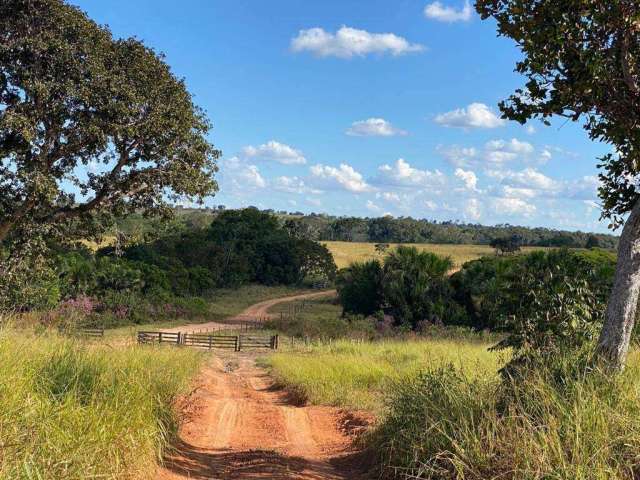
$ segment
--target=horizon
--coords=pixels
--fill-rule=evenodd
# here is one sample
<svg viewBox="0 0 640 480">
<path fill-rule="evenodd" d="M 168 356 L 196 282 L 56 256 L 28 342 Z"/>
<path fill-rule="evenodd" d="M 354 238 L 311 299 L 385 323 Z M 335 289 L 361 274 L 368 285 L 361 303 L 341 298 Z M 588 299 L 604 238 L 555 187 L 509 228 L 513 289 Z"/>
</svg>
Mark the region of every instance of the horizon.
<svg viewBox="0 0 640 480">
<path fill-rule="evenodd" d="M 553 122 L 548 128 L 535 121 L 523 126 L 500 118 L 497 105 L 525 81 L 513 71 L 519 53 L 509 40 L 496 37 L 494 22 L 481 20 L 467 1 L 434 2 L 422 0 L 372 1 L 365 7 L 355 1 L 334 1 L 301 5 L 291 0 L 279 0 L 266 4 L 231 0 L 175 2 L 142 0 L 137 2 L 72 0 L 97 23 L 108 25 L 115 37 L 136 37 L 163 54 L 174 72 L 185 79 L 189 90 L 214 124 L 209 138 L 223 153 L 217 178 L 221 190 L 204 205 L 224 204 L 233 209 L 253 205 L 263 209 L 300 211 L 307 214 L 320 209 L 332 216 L 378 217 L 390 215 L 485 225 L 507 224 L 564 230 L 614 234 L 599 217 L 596 159 L 611 148 L 589 140 L 579 123 Z"/>
<path fill-rule="evenodd" d="M 488 228 L 522 228 L 534 230 L 537 229 L 546 229 L 559 232 L 606 235 L 618 238 L 621 236 L 610 230 L 603 232 L 597 232 L 586 230 L 574 230 L 540 226 L 529 226 L 518 224 L 505 223 L 495 224 L 475 223 L 463 220 L 449 219 L 440 220 L 424 217 L 383 215 L 377 216 L 339 215 L 334 215 L 326 212 L 314 211 L 307 213 L 299 211 L 280 210 L 269 208 L 262 209 L 253 205 L 249 205 L 241 207 L 227 207 L 226 205 L 192 206 L 174 205 L 171 207 L 178 210 L 187 211 L 210 212 L 248 208 L 255 208 L 261 211 L 278 215 L 297 216 L 313 216 L 340 219 L 341 218 L 356 218 L 364 220 L 369 220 L 389 217 L 394 220 L 403 219 L 407 219 L 417 221 L 422 221 L 433 224 L 452 224 L 462 226 L 470 226 Z"/>
</svg>

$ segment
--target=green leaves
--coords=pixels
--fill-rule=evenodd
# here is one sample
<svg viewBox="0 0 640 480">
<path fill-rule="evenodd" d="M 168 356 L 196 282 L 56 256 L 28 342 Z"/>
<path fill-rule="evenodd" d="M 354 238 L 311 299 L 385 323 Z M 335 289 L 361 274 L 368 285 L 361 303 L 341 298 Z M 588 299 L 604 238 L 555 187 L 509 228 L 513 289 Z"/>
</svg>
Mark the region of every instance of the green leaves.
<svg viewBox="0 0 640 480">
<path fill-rule="evenodd" d="M 591 139 L 611 145 L 616 152 L 600 159 L 600 165 L 604 170 L 600 177 L 602 185 L 598 193 L 603 201 L 603 218 L 612 218 L 611 227 L 618 227 L 639 197 L 635 187 L 635 178 L 640 172 L 640 131 L 637 127 L 640 121 L 640 28 L 637 20 L 640 16 L 640 3 L 632 0 L 543 0 L 534 2 L 527 0 L 477 0 L 476 8 L 484 20 L 492 16 L 497 22 L 498 33 L 514 40 L 525 58 L 516 64 L 516 70 L 527 78 L 525 86 L 500 105 L 504 117 L 522 123 L 537 118 L 548 124 L 551 117 L 560 116 L 575 121 L 581 120 Z"/>
<path fill-rule="evenodd" d="M 218 188 L 214 178 L 219 152 L 206 139 L 211 126 L 203 111 L 194 104 L 183 80 L 176 78 L 162 57 L 135 39 L 114 40 L 106 27 L 98 26 L 79 10 L 59 0 L 7 0 L 0 5 L 0 199 L 0 241 L 24 223 L 67 225 L 69 221 L 89 221 L 101 210 L 116 214 L 138 210 L 148 213 L 167 213 L 167 202 L 185 199 L 200 201 Z"/>
</svg>

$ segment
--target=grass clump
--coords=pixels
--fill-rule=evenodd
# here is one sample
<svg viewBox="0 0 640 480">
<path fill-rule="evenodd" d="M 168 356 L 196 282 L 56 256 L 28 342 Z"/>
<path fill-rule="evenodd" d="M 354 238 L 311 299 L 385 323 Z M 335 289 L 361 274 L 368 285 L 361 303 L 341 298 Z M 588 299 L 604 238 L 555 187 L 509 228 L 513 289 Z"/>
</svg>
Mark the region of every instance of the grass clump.
<svg viewBox="0 0 640 480">
<path fill-rule="evenodd" d="M 88 346 L 52 335 L 31 336 L 4 329 L 0 337 L 0 479 L 83 479 L 94 478 L 109 479 L 148 478 L 163 450 L 174 435 L 177 425 L 172 404 L 199 368 L 202 356 L 191 350 L 145 347 L 114 349 L 94 345 Z"/>
<path fill-rule="evenodd" d="M 461 479 L 509 479 L 536 480 L 540 479 L 595 480 L 636 478 L 640 465 L 640 393 L 637 387 L 640 381 L 640 361 L 635 351 L 626 371 L 618 376 L 608 376 L 585 368 L 585 355 L 561 356 L 516 378 L 500 379 L 480 372 L 470 375 L 453 366 L 432 368 L 408 381 L 401 382 L 390 397 L 388 413 L 367 440 L 372 452 L 376 452 L 380 474 L 387 478 Z"/>
<path fill-rule="evenodd" d="M 300 399 L 314 403 L 368 410 L 381 414 L 384 408 L 384 399 L 403 379 L 410 378 L 430 366 L 452 364 L 471 375 L 478 375 L 497 376 L 496 372 L 503 363 L 504 355 L 487 351 L 492 342 L 440 338 L 424 339 L 414 338 L 386 340 L 377 342 L 364 342 L 344 339 L 327 344 L 315 345 L 301 351 L 277 353 L 265 359 L 278 383 L 296 394 Z"/>
</svg>

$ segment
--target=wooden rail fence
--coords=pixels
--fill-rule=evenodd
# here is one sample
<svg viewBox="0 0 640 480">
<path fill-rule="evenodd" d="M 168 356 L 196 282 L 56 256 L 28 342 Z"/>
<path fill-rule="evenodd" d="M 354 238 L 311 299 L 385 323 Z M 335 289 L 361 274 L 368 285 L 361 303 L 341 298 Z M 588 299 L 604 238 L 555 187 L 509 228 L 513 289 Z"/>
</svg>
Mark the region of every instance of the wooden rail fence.
<svg viewBox="0 0 640 480">
<path fill-rule="evenodd" d="M 232 349 L 237 352 L 245 349 L 266 348 L 276 350 L 279 345 L 279 335 L 226 335 L 194 333 L 179 333 L 156 331 L 140 331 L 137 335 L 137 340 L 139 344 L 152 344 L 156 343 L 161 344 L 165 343 L 170 344 L 197 347 L 211 349 L 215 348 L 224 349 Z"/>
</svg>

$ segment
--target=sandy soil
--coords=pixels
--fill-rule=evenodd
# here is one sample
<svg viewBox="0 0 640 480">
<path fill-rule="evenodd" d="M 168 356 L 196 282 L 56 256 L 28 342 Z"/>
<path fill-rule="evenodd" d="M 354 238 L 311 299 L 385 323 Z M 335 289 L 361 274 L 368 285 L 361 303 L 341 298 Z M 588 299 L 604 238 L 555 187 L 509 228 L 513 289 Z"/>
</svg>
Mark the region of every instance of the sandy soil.
<svg viewBox="0 0 640 480">
<path fill-rule="evenodd" d="M 280 303 L 285 303 L 299 300 L 316 298 L 335 294 L 336 290 L 325 290 L 325 291 L 310 293 L 278 298 L 265 301 L 252 305 L 238 315 L 228 318 L 223 322 L 213 322 L 189 324 L 162 330 L 168 332 L 194 332 L 212 330 L 237 329 L 239 324 L 245 321 L 258 321 L 272 316 L 267 312 L 270 308 Z"/>
<path fill-rule="evenodd" d="M 353 418 L 340 410 L 328 407 L 298 406 L 291 402 L 286 393 L 273 387 L 271 379 L 264 370 L 256 366 L 254 354 L 240 353 L 214 357 L 197 379 L 194 391 L 180 402 L 183 419 L 179 435 L 180 440 L 174 452 L 167 456 L 164 466 L 155 478 L 162 480 L 203 479 L 272 479 L 331 480 L 364 478 L 354 469 L 356 454 L 352 450 Z"/>
</svg>

